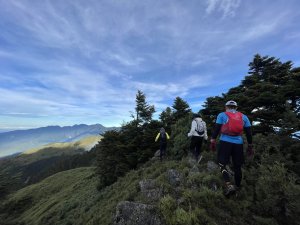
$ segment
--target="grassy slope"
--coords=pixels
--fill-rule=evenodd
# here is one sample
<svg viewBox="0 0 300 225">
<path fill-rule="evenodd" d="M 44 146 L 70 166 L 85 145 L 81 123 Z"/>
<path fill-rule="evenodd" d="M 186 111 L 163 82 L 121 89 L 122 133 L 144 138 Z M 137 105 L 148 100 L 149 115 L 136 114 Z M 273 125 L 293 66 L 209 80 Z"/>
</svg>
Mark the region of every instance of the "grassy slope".
<svg viewBox="0 0 300 225">
<path fill-rule="evenodd" d="M 19 158 L 26 158 L 24 157 L 33 158 L 41 158 L 59 155 L 63 152 L 66 153 L 70 150 L 74 151 L 89 150 L 100 141 L 102 137 L 98 135 L 96 136 L 91 136 L 87 137 L 75 142 L 59 143 L 51 143 L 41 147 L 28 150 L 19 155 Z"/>
<path fill-rule="evenodd" d="M 90 150 L 97 142 L 101 140 L 101 136 L 97 135 L 98 136 L 93 136 L 87 137 L 75 142 L 65 143 L 55 143 L 51 144 L 38 148 L 29 150 L 24 153 L 17 156 L 6 159 L 0 160 L 0 186 L 7 186 L 13 191 L 23 186 L 26 179 L 23 175 L 24 170 L 29 166 L 42 161 L 45 165 L 50 163 L 50 161 L 56 157 L 63 155 L 73 155 L 82 153 L 86 150 Z"/>
<path fill-rule="evenodd" d="M 49 147 L 56 148 L 67 148 L 71 147 L 82 148 L 87 150 L 91 150 L 89 149 L 85 149 L 87 148 L 91 145 L 96 143 L 101 140 L 101 136 L 97 135 L 93 136 L 86 137 L 78 141 L 72 142 L 55 143 L 51 143 L 37 148 L 30 149 L 26 151 L 23 152 L 23 154 L 32 154 L 42 150 L 42 149 L 47 148 L 51 148 Z"/>
<path fill-rule="evenodd" d="M 10 196 L 5 207 L 13 217 L 5 219 L 13 224 L 17 222 L 24 222 L 24 224 L 37 225 L 37 224 L 50 225 L 58 224 L 62 225 L 66 224 L 95 224 L 99 225 L 110 224 L 116 207 L 117 203 L 123 200 L 133 200 L 139 198 L 137 194 L 138 190 L 138 183 L 141 179 L 150 178 L 156 178 L 162 175 L 169 167 L 176 168 L 179 164 L 172 161 L 164 164 L 155 163 L 147 168 L 143 168 L 137 171 L 132 171 L 124 177 L 119 179 L 116 183 L 104 189 L 100 192 L 96 190 L 97 182 L 97 178 L 94 172 L 95 168 L 91 167 L 79 168 L 58 173 L 46 179 L 41 182 L 22 189 Z M 16 211 L 13 209 L 20 208 Z"/>
<path fill-rule="evenodd" d="M 272 217 L 263 215 L 259 216 L 253 215 L 253 211 L 257 211 L 256 207 L 253 203 L 253 192 L 252 187 L 245 185 L 239 196 L 227 199 L 223 195 L 220 186 L 222 182 L 218 171 L 211 173 L 205 171 L 207 159 L 212 159 L 212 155 L 205 153 L 204 159 L 199 167 L 200 172 L 196 173 L 190 173 L 191 167 L 185 158 L 181 161 L 151 162 L 146 163 L 143 167 L 138 170 L 129 172 L 125 177 L 121 178 L 115 183 L 99 192 L 96 190 L 97 180 L 93 167 L 79 168 L 58 173 L 46 179 L 41 182 L 22 189 L 9 197 L 5 204 L 4 208 L 10 216 L 2 221 L 9 221 L 15 225 L 19 222 L 32 225 L 53 225 L 57 224 L 62 225 L 106 225 L 111 224 L 117 203 L 124 200 L 142 202 L 146 201 L 139 192 L 138 182 L 143 179 L 155 179 L 164 192 L 164 197 L 157 204 L 162 215 L 168 224 L 174 224 L 178 225 L 183 224 L 234 224 L 238 225 L 243 224 L 278 224 Z M 170 169 L 175 169 L 181 172 L 184 177 L 180 186 L 176 188 L 170 185 L 166 178 L 166 171 Z M 299 187 L 294 186 L 291 199 L 295 199 L 294 205 L 298 205 Z M 289 212 L 292 220 L 298 213 L 298 207 L 292 207 Z M 219 187 L 217 191 L 212 191 L 209 187 L 213 181 Z M 273 180 L 270 180 L 271 183 L 265 183 L 262 187 L 272 188 Z M 266 178 L 262 177 L 257 180 L 262 183 Z M 277 200 L 269 195 L 271 201 Z M 285 180 L 284 175 L 281 180 Z M 249 176 L 246 172 L 245 176 Z"/>
</svg>

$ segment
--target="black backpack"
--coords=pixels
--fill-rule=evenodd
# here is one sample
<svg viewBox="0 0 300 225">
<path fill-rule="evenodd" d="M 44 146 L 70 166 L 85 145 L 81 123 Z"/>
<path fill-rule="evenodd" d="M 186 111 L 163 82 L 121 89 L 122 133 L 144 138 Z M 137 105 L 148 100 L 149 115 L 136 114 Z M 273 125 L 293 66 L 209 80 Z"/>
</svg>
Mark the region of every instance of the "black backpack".
<svg viewBox="0 0 300 225">
<path fill-rule="evenodd" d="M 161 142 L 165 143 L 167 140 L 166 133 L 160 133 L 160 138 Z"/>
</svg>

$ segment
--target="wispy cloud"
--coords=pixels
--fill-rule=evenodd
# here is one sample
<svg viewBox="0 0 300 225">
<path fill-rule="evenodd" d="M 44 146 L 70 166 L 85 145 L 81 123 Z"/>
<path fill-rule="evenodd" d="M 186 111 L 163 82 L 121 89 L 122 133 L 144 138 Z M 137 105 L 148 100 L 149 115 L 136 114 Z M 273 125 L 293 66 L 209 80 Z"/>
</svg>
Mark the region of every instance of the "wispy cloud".
<svg viewBox="0 0 300 225">
<path fill-rule="evenodd" d="M 239 6 L 241 1 L 239 0 L 207 0 L 207 6 L 206 11 L 209 15 L 210 14 L 215 11 L 218 11 L 222 13 L 223 14 L 223 18 L 228 17 L 228 16 L 231 17 L 235 16 L 235 13 Z"/>
<path fill-rule="evenodd" d="M 300 15 L 298 1 L 261 1 L 257 2 L 234 0 L 180 1 L 115 1 L 105 0 L 100 2 L 95 0 L 83 1 L 37 1 L 33 4 L 30 0 L 0 0 L 0 30 L 0 95 L 5 97 L 0 99 L 0 123 L 7 127 L 16 126 L 44 125 L 56 123 L 65 125 L 78 122 L 89 123 L 98 122 L 109 125 L 116 125 L 129 118 L 129 111 L 134 109 L 134 100 L 137 89 L 144 90 L 151 104 L 157 105 L 158 111 L 170 104 L 176 96 L 185 97 L 197 110 L 208 95 L 217 95 L 231 85 L 238 83 L 246 69 L 249 58 L 257 52 L 269 52 L 276 44 L 276 58 L 282 55 L 299 63 L 299 55 L 285 47 L 289 45 L 296 49 L 300 47 L 298 40 L 299 29 L 297 23 Z"/>
</svg>

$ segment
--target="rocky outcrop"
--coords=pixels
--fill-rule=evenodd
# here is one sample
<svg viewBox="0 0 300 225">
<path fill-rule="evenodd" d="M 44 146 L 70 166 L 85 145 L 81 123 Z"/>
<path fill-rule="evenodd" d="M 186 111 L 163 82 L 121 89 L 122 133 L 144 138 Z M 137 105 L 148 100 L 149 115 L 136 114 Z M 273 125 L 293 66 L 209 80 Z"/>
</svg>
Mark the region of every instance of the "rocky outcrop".
<svg viewBox="0 0 300 225">
<path fill-rule="evenodd" d="M 188 158 L 187 162 L 190 168 L 194 167 L 197 163 L 196 159 L 190 154 Z"/>
<path fill-rule="evenodd" d="M 170 184 L 174 186 L 179 186 L 182 181 L 183 178 L 181 172 L 180 174 L 177 170 L 173 169 L 171 169 L 167 171 L 167 178 Z"/>
<path fill-rule="evenodd" d="M 157 150 L 154 154 L 154 156 L 150 159 L 152 160 L 156 161 L 154 160 L 160 160 L 160 150 Z"/>
<path fill-rule="evenodd" d="M 200 171 L 197 165 L 194 165 L 189 171 L 189 176 L 199 173 Z"/>
<path fill-rule="evenodd" d="M 156 180 L 148 179 L 147 180 L 143 180 L 139 182 L 140 189 L 143 196 L 146 200 L 148 202 L 153 202 L 157 201 L 162 197 L 163 193 L 162 189 L 159 187 L 158 187 L 156 182 L 154 181 Z"/>
<path fill-rule="evenodd" d="M 209 172 L 213 172 L 219 170 L 219 166 L 214 162 L 212 161 L 208 161 L 207 164 L 207 171 Z"/>
<path fill-rule="evenodd" d="M 208 161 L 207 164 L 207 169 L 206 167 L 207 172 L 212 173 L 216 172 L 214 171 L 219 171 L 220 169 L 218 165 L 217 163 L 216 165 L 216 163 L 212 161 Z M 220 187 L 216 181 L 211 181 L 208 185 L 211 190 L 213 191 L 217 191 Z"/>
<path fill-rule="evenodd" d="M 150 205 L 132 202 L 126 201 L 122 202 L 121 202 L 117 205 L 116 214 L 114 220 L 114 225 L 163 225 L 163 224 L 154 206 Z"/>
</svg>

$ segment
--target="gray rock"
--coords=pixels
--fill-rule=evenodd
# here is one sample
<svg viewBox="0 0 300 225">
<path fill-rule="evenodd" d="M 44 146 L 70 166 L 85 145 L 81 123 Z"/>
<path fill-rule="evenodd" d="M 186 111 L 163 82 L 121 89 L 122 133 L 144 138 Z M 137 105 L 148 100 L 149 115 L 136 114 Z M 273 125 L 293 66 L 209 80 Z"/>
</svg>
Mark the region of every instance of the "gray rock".
<svg viewBox="0 0 300 225">
<path fill-rule="evenodd" d="M 192 167 L 197 164 L 197 162 L 195 158 L 191 155 L 189 155 L 188 159 L 188 163 L 189 167 Z"/>
<path fill-rule="evenodd" d="M 176 200 L 178 205 L 183 204 L 185 202 L 185 198 L 182 197 Z"/>
<path fill-rule="evenodd" d="M 153 189 L 157 187 L 155 180 L 151 179 L 145 179 L 147 180 L 143 180 L 139 182 L 139 184 L 141 192 L 142 192 Z"/>
<path fill-rule="evenodd" d="M 147 200 L 151 202 L 159 200 L 162 197 L 163 193 L 162 189 L 158 187 L 155 181 L 156 180 L 149 179 L 147 180 L 143 180 L 139 182 L 140 189 L 143 195 Z"/>
<path fill-rule="evenodd" d="M 160 156 L 160 150 L 157 150 L 154 155 L 154 157 L 155 157 L 159 158 Z"/>
<path fill-rule="evenodd" d="M 178 171 L 174 169 L 171 169 L 167 171 L 167 178 L 170 184 L 174 186 L 179 186 L 182 180 L 182 176 Z"/>
<path fill-rule="evenodd" d="M 214 162 L 212 161 L 208 161 L 207 164 L 207 171 L 209 172 L 213 172 L 219 170 L 219 166 Z"/>
<path fill-rule="evenodd" d="M 163 192 L 161 188 L 155 188 L 157 189 L 148 190 L 144 192 L 143 191 L 143 195 L 147 200 L 147 202 L 156 202 L 163 196 Z"/>
<path fill-rule="evenodd" d="M 156 161 L 154 160 L 160 160 L 160 150 L 157 150 L 154 154 L 154 156 L 150 159 L 152 160 Z"/>
<path fill-rule="evenodd" d="M 127 201 L 123 201 L 125 202 L 120 202 L 117 206 L 116 210 L 116 214 L 114 220 L 114 225 L 162 225 L 162 224 L 161 220 L 156 211 L 154 206 L 145 204 L 131 202 Z"/>
<path fill-rule="evenodd" d="M 209 186 L 212 191 L 217 191 L 218 190 L 218 186 L 216 182 L 211 182 Z"/>
<path fill-rule="evenodd" d="M 200 172 L 200 171 L 197 165 L 195 165 L 189 170 L 189 174 L 187 175 L 192 176 Z"/>
</svg>

